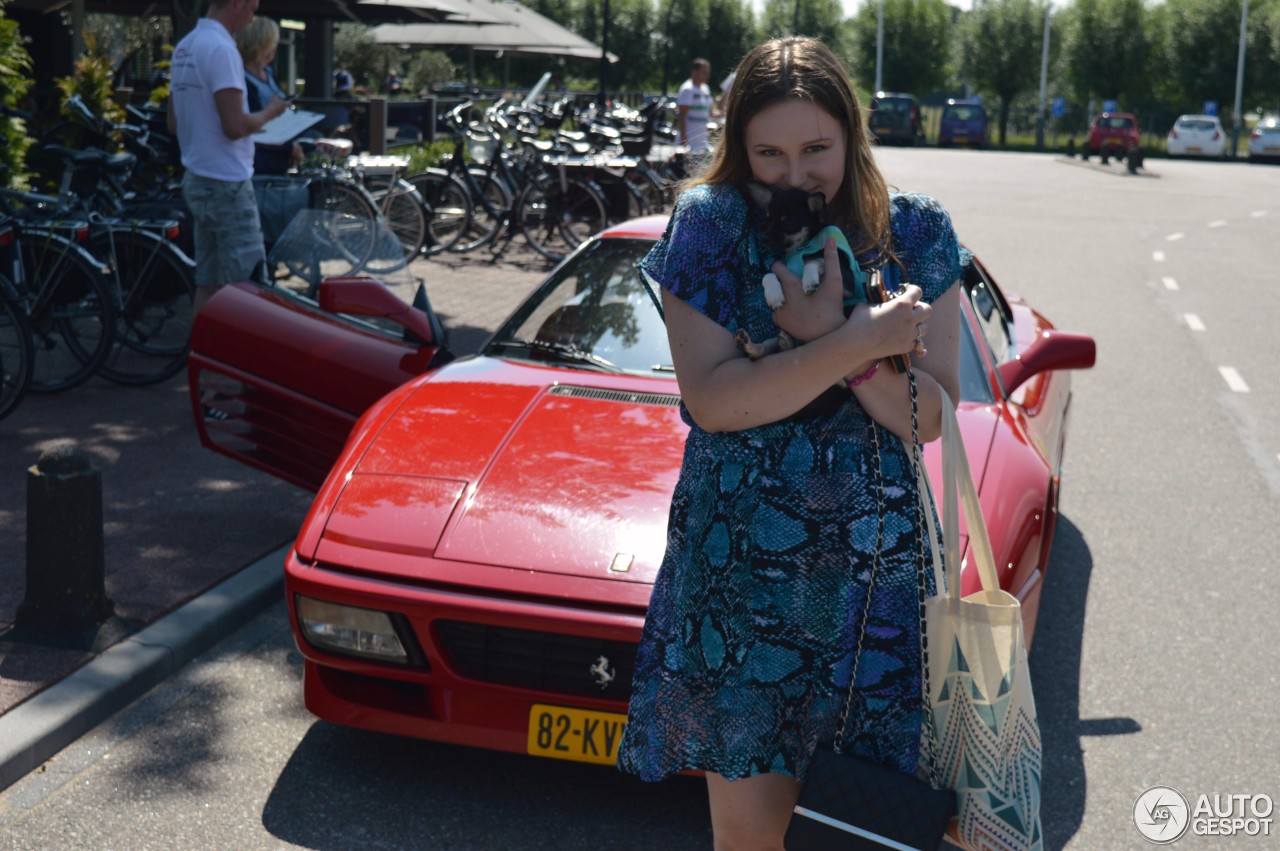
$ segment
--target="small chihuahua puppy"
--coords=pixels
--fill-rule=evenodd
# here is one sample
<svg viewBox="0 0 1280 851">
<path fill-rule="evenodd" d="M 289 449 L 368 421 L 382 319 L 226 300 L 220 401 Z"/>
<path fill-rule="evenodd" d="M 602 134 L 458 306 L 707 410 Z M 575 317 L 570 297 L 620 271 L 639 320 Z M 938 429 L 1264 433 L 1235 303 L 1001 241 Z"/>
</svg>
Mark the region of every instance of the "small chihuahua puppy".
<svg viewBox="0 0 1280 851">
<path fill-rule="evenodd" d="M 816 290 L 825 271 L 823 252 L 828 238 L 835 237 L 841 267 L 846 315 L 858 301 L 866 301 L 865 295 L 859 295 L 854 270 L 856 266 L 852 251 L 843 233 L 837 228 L 827 224 L 825 196 L 821 192 L 809 193 L 799 189 L 775 190 L 752 180 L 747 187 L 753 201 L 766 211 L 766 222 L 761 238 L 766 248 L 782 257 L 789 269 L 800 277 L 804 293 L 809 296 Z M 755 344 L 743 328 L 736 336 L 737 342 L 751 359 L 795 347 L 795 341 L 785 332 L 780 332 L 779 337 Z M 762 277 L 761 284 L 766 303 L 775 311 L 786 302 L 778 276 L 769 271 Z"/>
</svg>

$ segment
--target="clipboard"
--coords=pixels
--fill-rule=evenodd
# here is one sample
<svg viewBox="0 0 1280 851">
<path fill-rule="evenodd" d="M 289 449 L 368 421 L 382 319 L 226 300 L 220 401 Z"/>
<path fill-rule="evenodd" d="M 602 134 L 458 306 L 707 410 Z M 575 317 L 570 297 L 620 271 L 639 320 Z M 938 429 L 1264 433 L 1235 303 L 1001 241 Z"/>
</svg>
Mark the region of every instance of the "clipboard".
<svg viewBox="0 0 1280 851">
<path fill-rule="evenodd" d="M 253 135 L 254 144 L 277 146 L 290 142 L 299 135 L 324 120 L 324 114 L 305 110 L 296 110 L 290 109 L 265 124 L 262 129 Z"/>
</svg>

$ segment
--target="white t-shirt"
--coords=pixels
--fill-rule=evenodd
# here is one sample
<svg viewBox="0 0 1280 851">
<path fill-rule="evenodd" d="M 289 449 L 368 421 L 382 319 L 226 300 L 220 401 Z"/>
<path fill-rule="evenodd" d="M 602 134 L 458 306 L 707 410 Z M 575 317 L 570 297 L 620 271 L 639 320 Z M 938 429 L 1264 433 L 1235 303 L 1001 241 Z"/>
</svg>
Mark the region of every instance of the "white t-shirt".
<svg viewBox="0 0 1280 851">
<path fill-rule="evenodd" d="M 688 106 L 688 112 L 686 116 L 686 126 L 687 138 L 678 140 L 679 143 L 688 145 L 691 150 L 704 150 L 708 148 L 707 126 L 713 99 L 709 88 L 706 84 L 696 85 L 688 78 L 680 87 L 677 99 L 677 106 Z"/>
<path fill-rule="evenodd" d="M 172 56 L 170 88 L 183 164 L 186 169 L 201 177 L 232 182 L 250 180 L 253 174 L 254 143 L 251 136 L 233 140 L 224 134 L 214 98 L 215 92 L 227 89 L 239 90 L 247 113 L 247 97 L 243 61 L 232 37 L 222 24 L 206 17 L 199 19 L 195 27 L 175 48 Z"/>
</svg>

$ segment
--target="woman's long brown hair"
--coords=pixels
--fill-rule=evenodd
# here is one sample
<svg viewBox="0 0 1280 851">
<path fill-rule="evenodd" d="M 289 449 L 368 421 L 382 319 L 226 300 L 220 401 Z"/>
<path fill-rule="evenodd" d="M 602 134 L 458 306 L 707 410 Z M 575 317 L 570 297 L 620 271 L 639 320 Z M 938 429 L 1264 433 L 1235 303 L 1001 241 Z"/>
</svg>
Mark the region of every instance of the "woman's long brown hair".
<svg viewBox="0 0 1280 851">
<path fill-rule="evenodd" d="M 800 36 L 771 40 L 756 47 L 739 63 L 726 106 L 727 115 L 722 139 L 705 171 L 690 178 L 681 189 L 702 183 L 743 187 L 752 176 L 745 143 L 745 129 L 750 120 L 770 106 L 791 98 L 807 100 L 827 112 L 847 131 L 845 177 L 831 205 L 832 221 L 847 231 L 855 253 L 870 251 L 883 258 L 892 257 L 890 231 L 888 187 L 873 158 L 857 97 L 842 63 L 827 47 L 815 39 Z"/>
</svg>

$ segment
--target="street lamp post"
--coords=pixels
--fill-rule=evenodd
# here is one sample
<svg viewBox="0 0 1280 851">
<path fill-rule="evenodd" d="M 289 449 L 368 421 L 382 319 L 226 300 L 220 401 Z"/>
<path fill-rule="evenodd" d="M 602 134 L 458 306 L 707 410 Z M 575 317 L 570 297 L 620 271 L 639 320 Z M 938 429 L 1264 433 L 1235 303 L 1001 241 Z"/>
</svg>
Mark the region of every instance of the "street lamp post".
<svg viewBox="0 0 1280 851">
<path fill-rule="evenodd" d="M 1041 74 L 1040 78 L 1039 99 L 1037 115 L 1036 149 L 1042 151 L 1045 143 L 1045 109 L 1047 82 L 1047 77 L 1050 48 L 1050 31 L 1052 3 L 1046 3 L 1043 33 Z"/>
<path fill-rule="evenodd" d="M 876 54 L 875 85 L 874 88 L 876 93 L 882 90 L 882 75 L 883 53 L 884 31 L 884 0 L 879 0 L 878 7 Z"/>
<path fill-rule="evenodd" d="M 1231 154 L 1233 158 L 1237 156 L 1239 135 L 1242 124 L 1242 91 L 1246 52 L 1246 38 L 1249 4 L 1249 0 L 1243 0 L 1238 53 L 1237 73 L 1233 117 L 1232 149 Z"/>
</svg>

